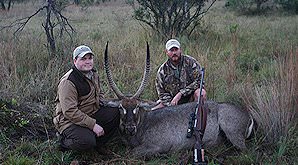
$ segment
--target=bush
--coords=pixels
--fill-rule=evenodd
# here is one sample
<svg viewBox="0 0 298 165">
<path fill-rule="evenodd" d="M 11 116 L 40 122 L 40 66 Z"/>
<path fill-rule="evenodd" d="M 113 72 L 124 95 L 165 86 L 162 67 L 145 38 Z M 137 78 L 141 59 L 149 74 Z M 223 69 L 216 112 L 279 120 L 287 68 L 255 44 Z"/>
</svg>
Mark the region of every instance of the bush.
<svg viewBox="0 0 298 165">
<path fill-rule="evenodd" d="M 298 0 L 276 0 L 276 3 L 280 4 L 286 11 L 291 11 L 297 14 L 298 14 Z"/>
<path fill-rule="evenodd" d="M 245 10 L 245 11 L 250 9 L 252 4 L 252 0 L 227 0 L 226 4 L 225 5 L 226 7 L 237 10 L 241 11 Z"/>
<path fill-rule="evenodd" d="M 259 12 L 265 9 L 263 6 L 267 3 L 271 1 L 267 0 L 228 0 L 225 5 L 227 7 L 229 7 L 236 10 L 243 12 L 249 12 L 254 11 Z"/>
<path fill-rule="evenodd" d="M 178 0 L 163 1 L 157 0 L 150 1 L 146 0 L 135 0 L 139 3 L 136 6 L 132 1 L 127 1 L 134 9 L 134 18 L 146 24 L 150 27 L 156 32 L 161 35 L 165 38 L 169 38 L 186 35 L 186 36 L 190 36 L 194 29 L 200 25 L 202 17 L 209 9 L 215 2 L 215 0 L 212 1 L 208 4 L 206 0 L 188 0 L 190 1 L 182 0 L 184 1 Z"/>
</svg>

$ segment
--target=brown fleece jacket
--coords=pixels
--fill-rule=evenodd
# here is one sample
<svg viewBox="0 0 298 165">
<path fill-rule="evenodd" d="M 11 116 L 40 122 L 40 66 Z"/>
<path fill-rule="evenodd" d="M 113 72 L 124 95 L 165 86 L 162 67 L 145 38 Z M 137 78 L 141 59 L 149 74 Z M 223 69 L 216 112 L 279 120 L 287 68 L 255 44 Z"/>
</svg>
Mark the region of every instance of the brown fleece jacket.
<svg viewBox="0 0 298 165">
<path fill-rule="evenodd" d="M 86 127 L 92 130 L 96 122 L 94 118 L 90 117 L 100 109 L 99 102 L 103 97 L 103 94 L 100 89 L 99 78 L 98 74 L 92 69 L 93 74 L 91 79 L 89 79 L 85 76 L 78 70 L 74 67 L 66 73 L 60 80 L 58 87 L 57 96 L 55 101 L 57 102 L 55 115 L 53 121 L 57 130 L 61 133 L 72 124 L 80 125 L 81 126 Z"/>
</svg>

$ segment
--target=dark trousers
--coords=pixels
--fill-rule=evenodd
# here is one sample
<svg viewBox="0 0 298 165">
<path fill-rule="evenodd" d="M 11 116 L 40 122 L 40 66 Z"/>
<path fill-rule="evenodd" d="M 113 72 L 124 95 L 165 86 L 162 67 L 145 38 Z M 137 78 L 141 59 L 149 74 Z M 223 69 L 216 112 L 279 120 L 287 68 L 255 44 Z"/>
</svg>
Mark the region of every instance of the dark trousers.
<svg viewBox="0 0 298 165">
<path fill-rule="evenodd" d="M 178 101 L 178 105 L 190 102 L 194 101 L 194 97 L 193 94 L 195 93 L 190 93 L 192 94 L 186 96 L 180 97 L 182 98 Z"/>
<path fill-rule="evenodd" d="M 108 140 L 112 138 L 113 134 L 117 131 L 119 126 L 120 120 L 119 110 L 116 108 L 106 107 L 102 107 L 92 116 L 95 120 L 96 118 L 96 123 L 103 127 L 105 133 L 103 136 L 97 137 L 96 136 L 96 135 L 93 131 L 88 128 L 73 124 L 62 132 L 61 137 L 61 147 L 68 149 L 75 150 L 87 150 L 100 147 L 105 144 Z"/>
</svg>

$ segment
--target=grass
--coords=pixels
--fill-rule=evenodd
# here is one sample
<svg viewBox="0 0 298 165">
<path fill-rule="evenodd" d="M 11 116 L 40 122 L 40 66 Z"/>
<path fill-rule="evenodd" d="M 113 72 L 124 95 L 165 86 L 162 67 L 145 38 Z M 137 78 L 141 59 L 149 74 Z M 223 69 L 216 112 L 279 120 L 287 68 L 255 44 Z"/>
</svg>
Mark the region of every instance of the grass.
<svg viewBox="0 0 298 165">
<path fill-rule="evenodd" d="M 297 117 L 296 110 L 297 112 L 297 93 L 294 91 L 297 91 L 297 76 L 295 73 L 297 70 L 297 65 L 298 53 L 292 51 L 288 52 L 286 56 L 279 54 L 277 68 L 275 68 L 275 72 L 271 72 L 275 75 L 271 79 L 267 79 L 263 80 L 263 84 L 250 88 L 250 94 L 246 89 L 243 93 L 246 104 L 252 113 L 253 116 L 257 121 L 260 127 L 267 132 L 266 139 L 272 143 L 276 143 L 280 140 L 280 137 L 286 136 L 291 127 L 295 128 L 297 123 L 293 122 Z"/>
<path fill-rule="evenodd" d="M 218 164 L 222 161 L 220 157 L 225 157 L 224 164 L 294 164 L 297 160 L 297 108 L 298 88 L 297 84 L 298 52 L 298 42 L 297 15 L 286 15 L 280 12 L 270 13 L 257 16 L 238 15 L 225 9 L 223 1 L 217 1 L 215 5 L 205 17 L 200 28 L 196 29 L 190 38 L 179 37 L 184 52 L 195 57 L 206 70 L 206 86 L 209 98 L 221 102 L 232 102 L 250 110 L 259 125 L 258 133 L 248 144 L 248 151 L 231 155 L 232 150 L 224 147 L 208 151 L 207 155 L 210 159 L 210 164 Z M 70 20 L 77 33 L 74 37 L 74 44 L 67 48 L 60 48 L 60 55 L 56 58 L 50 59 L 46 47 L 46 38 L 43 33 L 41 24 L 44 19 L 43 14 L 36 16 L 26 27 L 23 32 L 18 34 L 17 40 L 12 34 L 14 29 L 0 31 L 0 57 L 0 99 L 11 100 L 16 100 L 20 105 L 24 102 L 36 102 L 50 107 L 49 116 L 54 112 L 54 101 L 58 80 L 72 65 L 71 53 L 74 47 L 81 44 L 89 45 L 96 54 L 96 67 L 101 77 L 107 97 L 114 97 L 106 82 L 103 70 L 103 54 L 106 42 L 109 41 L 109 52 L 111 67 L 115 82 L 123 93 L 134 93 L 138 88 L 143 72 L 147 40 L 150 44 L 151 60 L 151 75 L 149 83 L 141 98 L 153 100 L 157 99 L 154 81 L 156 72 L 159 66 L 166 58 L 164 51 L 165 41 L 161 40 L 147 27 L 141 24 L 132 18 L 132 8 L 123 2 L 118 0 L 83 9 L 73 5 L 67 7 L 63 12 Z M 136 160 L 128 156 L 126 148 L 118 144 L 110 146 L 115 154 L 108 160 L 94 152 L 87 154 L 81 154 L 70 152 L 63 153 L 56 150 L 57 141 L 52 137 L 45 141 L 29 141 L 25 139 L 10 140 L 4 128 L 0 126 L 0 162 L 7 164 L 69 164 L 75 160 L 81 163 L 94 164 L 175 164 L 192 153 L 188 151 L 160 157 L 150 160 Z M 25 4 L 17 4 L 8 12 L 0 11 L 0 26 L 6 25 L 13 20 L 27 16 L 36 11 L 42 4 L 29 2 Z M 4 114 L 1 107 L 0 115 Z M 234 32 L 230 31 L 235 27 Z"/>
</svg>

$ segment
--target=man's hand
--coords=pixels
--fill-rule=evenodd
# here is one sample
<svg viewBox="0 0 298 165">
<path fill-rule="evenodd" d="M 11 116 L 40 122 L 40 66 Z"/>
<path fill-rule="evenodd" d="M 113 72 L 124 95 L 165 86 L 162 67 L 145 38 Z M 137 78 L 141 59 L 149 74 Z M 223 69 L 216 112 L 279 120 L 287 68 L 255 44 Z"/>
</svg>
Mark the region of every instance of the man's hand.
<svg viewBox="0 0 298 165">
<path fill-rule="evenodd" d="M 165 105 L 163 105 L 163 103 L 159 100 L 160 101 L 157 105 L 150 109 L 153 110 L 151 111 L 165 107 Z"/>
<path fill-rule="evenodd" d="M 205 102 L 207 99 L 207 94 L 205 89 L 202 89 L 202 96 Z"/>
<path fill-rule="evenodd" d="M 182 95 L 181 91 L 180 93 L 179 91 L 172 100 L 171 103 L 171 105 L 177 105 L 179 100 L 181 99 Z"/>
<path fill-rule="evenodd" d="M 95 133 L 97 137 L 105 135 L 104 134 L 104 130 L 100 125 L 96 124 L 95 124 L 93 128 L 93 132 Z"/>
<path fill-rule="evenodd" d="M 194 94 L 195 98 L 195 101 L 198 101 L 200 94 L 200 88 L 196 89 Z M 201 94 L 202 97 L 202 100 L 205 101 L 207 100 L 207 93 L 205 89 L 202 89 L 202 94 L 201 92 L 202 96 Z"/>
</svg>

